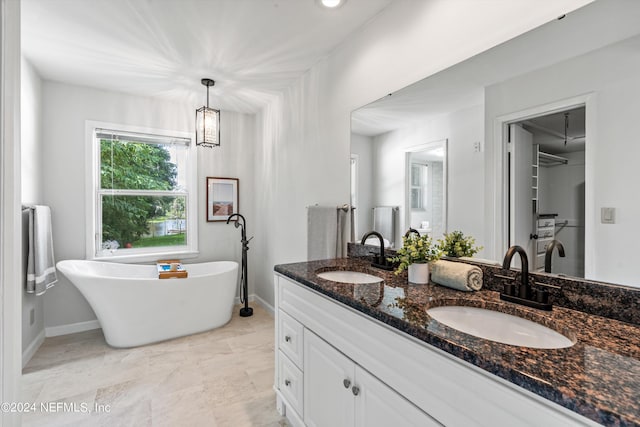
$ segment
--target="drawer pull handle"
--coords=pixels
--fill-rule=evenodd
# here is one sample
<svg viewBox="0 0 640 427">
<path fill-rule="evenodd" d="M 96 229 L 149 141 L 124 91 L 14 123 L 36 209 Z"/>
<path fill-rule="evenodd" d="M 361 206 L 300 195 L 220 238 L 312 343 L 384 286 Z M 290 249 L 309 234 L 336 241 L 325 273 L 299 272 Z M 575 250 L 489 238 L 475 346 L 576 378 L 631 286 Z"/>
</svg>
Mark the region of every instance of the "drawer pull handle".
<svg viewBox="0 0 640 427">
<path fill-rule="evenodd" d="M 285 378 L 284 384 L 285 382 L 285 386 L 288 386 L 286 387 L 290 386 L 291 382 L 290 380 L 286 379 Z"/>
<path fill-rule="evenodd" d="M 291 342 L 291 337 L 287 335 L 286 337 L 285 335 L 285 342 Z"/>
<path fill-rule="evenodd" d="M 343 382 L 344 387 L 348 389 L 351 385 L 351 381 L 348 379 L 344 379 Z"/>
<path fill-rule="evenodd" d="M 352 387 L 352 392 L 354 396 L 357 396 L 358 395 L 360 391 L 359 387 L 355 386 Z"/>
</svg>

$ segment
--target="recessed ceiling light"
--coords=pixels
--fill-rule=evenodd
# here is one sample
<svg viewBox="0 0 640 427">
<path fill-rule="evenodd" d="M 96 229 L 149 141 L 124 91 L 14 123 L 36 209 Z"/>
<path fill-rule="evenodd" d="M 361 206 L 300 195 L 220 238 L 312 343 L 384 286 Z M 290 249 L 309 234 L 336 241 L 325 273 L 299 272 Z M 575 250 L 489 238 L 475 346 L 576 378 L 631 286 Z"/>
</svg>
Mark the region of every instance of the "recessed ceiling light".
<svg viewBox="0 0 640 427">
<path fill-rule="evenodd" d="M 344 2 L 344 0 L 320 0 L 320 4 L 325 7 L 330 8 L 335 8 L 343 4 Z"/>
</svg>

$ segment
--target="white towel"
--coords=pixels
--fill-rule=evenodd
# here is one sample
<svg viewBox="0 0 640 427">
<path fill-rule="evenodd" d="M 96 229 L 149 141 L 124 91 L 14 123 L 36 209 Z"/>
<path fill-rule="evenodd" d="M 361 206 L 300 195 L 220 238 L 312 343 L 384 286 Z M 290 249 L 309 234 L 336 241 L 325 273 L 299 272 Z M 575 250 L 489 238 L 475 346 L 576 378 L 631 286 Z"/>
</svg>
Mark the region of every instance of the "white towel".
<svg viewBox="0 0 640 427">
<path fill-rule="evenodd" d="M 50 208 L 47 206 L 36 205 L 29 207 L 28 244 L 27 272 L 26 291 L 38 295 L 42 295 L 57 282 L 53 245 Z"/>
<path fill-rule="evenodd" d="M 397 207 L 391 206 L 379 206 L 374 208 L 373 209 L 373 230 L 379 233 L 393 244 L 395 240 L 396 217 Z"/>
<path fill-rule="evenodd" d="M 308 245 L 307 258 L 310 261 L 314 260 L 340 258 L 347 256 L 347 244 L 349 240 L 350 231 L 347 227 L 352 228 L 351 215 L 342 207 L 308 206 L 307 240 Z"/>
<path fill-rule="evenodd" d="M 434 283 L 451 288 L 463 291 L 476 291 L 481 289 L 483 284 L 483 272 L 479 267 L 463 263 L 439 260 L 432 264 L 432 272 L 431 279 Z"/>
<path fill-rule="evenodd" d="M 347 257 L 347 244 L 349 236 L 347 232 L 347 225 L 349 221 L 350 216 L 347 211 L 342 208 L 336 208 L 336 219 L 337 223 L 336 232 L 336 242 L 335 257 L 338 258 Z"/>
<path fill-rule="evenodd" d="M 316 206 L 308 206 L 308 212 L 307 241 L 308 250 L 307 257 L 309 261 L 323 259 L 335 258 L 337 242 L 337 211 L 335 206 L 328 207 Z"/>
</svg>

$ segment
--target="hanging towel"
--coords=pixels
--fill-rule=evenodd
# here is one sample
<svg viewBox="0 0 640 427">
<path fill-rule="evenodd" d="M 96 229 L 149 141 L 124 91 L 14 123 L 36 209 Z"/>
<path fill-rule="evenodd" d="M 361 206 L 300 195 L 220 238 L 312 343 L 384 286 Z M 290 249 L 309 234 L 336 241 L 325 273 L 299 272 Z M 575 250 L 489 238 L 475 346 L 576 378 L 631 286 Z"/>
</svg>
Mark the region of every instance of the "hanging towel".
<svg viewBox="0 0 640 427">
<path fill-rule="evenodd" d="M 373 209 L 373 230 L 379 233 L 392 244 L 395 242 L 396 214 L 398 208 L 394 206 L 379 206 L 374 208 Z"/>
<path fill-rule="evenodd" d="M 431 279 L 434 283 L 451 288 L 463 291 L 476 291 L 481 289 L 483 284 L 483 271 L 478 267 L 463 263 L 439 260 L 432 264 L 432 272 Z"/>
<path fill-rule="evenodd" d="M 308 247 L 307 257 L 309 261 L 323 259 L 335 258 L 335 254 L 337 242 L 337 215 L 335 206 L 328 207 L 324 206 L 308 206 L 308 213 L 307 241 Z"/>
<path fill-rule="evenodd" d="M 344 207 L 337 207 L 336 210 L 336 220 L 337 224 L 336 231 L 336 246 L 335 257 L 338 258 L 347 257 L 347 244 L 349 235 L 348 233 L 347 226 L 349 222 L 350 216 L 347 209 L 346 211 Z"/>
<path fill-rule="evenodd" d="M 50 208 L 47 206 L 36 205 L 29 207 L 28 236 L 28 250 L 26 291 L 38 295 L 42 295 L 57 282 L 57 278 L 54 258 Z"/>
</svg>

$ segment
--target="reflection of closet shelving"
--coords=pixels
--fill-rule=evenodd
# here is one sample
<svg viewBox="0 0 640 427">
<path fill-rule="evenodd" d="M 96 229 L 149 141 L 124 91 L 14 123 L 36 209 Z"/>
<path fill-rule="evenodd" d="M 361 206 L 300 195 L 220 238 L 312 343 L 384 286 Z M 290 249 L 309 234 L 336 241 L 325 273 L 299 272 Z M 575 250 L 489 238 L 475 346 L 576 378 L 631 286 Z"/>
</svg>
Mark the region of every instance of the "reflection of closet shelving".
<svg viewBox="0 0 640 427">
<path fill-rule="evenodd" d="M 540 180 L 540 167 L 546 167 L 567 164 L 569 159 L 541 151 L 540 150 L 540 145 L 536 144 L 533 147 L 532 179 L 532 192 L 533 212 L 538 214 L 539 208 L 539 202 L 540 194 L 539 190 Z"/>
<path fill-rule="evenodd" d="M 542 166 L 551 166 L 567 164 L 569 160 L 563 157 L 539 151 L 538 150 L 539 158 L 539 164 Z"/>
<path fill-rule="evenodd" d="M 539 195 L 539 180 L 540 154 L 539 145 L 535 144 L 533 147 L 533 154 L 532 161 L 533 159 L 532 170 L 532 194 L 533 212 L 537 214 L 539 205 L 538 201 Z"/>
</svg>

